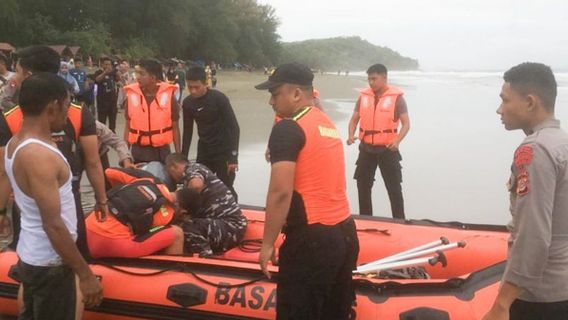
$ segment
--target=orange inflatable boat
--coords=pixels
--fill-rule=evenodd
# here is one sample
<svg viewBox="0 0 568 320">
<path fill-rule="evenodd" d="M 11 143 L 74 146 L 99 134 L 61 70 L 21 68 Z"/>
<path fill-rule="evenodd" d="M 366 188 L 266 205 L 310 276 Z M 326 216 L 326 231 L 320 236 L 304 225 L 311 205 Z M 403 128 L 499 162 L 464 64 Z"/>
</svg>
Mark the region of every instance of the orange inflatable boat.
<svg viewBox="0 0 568 320">
<path fill-rule="evenodd" d="M 497 293 L 506 255 L 508 233 L 504 226 L 475 225 L 452 222 L 447 223 L 419 220 L 400 221 L 384 218 L 355 216 L 360 244 L 359 266 L 353 277 L 356 286 L 357 300 L 352 309 L 352 319 L 433 320 L 478 320 L 490 307 Z M 104 289 L 104 301 L 99 307 L 86 310 L 84 319 L 110 320 L 129 319 L 275 319 L 277 266 L 272 266 L 273 280 L 267 280 L 259 270 L 258 258 L 264 223 L 264 212 L 258 208 L 249 208 L 244 210 L 249 222 L 245 239 L 240 246 L 214 258 L 156 255 L 135 259 L 104 259 L 90 262 L 93 270 L 101 279 Z M 14 252 L 1 252 L 0 257 L 0 314 L 17 315 L 16 299 L 18 287 L 16 263 L 18 258 Z M 418 279 L 392 278 L 392 273 L 378 272 L 396 266 L 413 266 L 429 276 Z"/>
</svg>

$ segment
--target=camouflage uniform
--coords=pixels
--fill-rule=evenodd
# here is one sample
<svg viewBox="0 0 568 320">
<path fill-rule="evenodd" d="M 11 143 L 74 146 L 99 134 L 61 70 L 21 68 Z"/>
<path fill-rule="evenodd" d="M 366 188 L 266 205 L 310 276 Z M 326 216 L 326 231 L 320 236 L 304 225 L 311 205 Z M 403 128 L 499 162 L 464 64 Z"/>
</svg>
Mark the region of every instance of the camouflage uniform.
<svg viewBox="0 0 568 320">
<path fill-rule="evenodd" d="M 247 222 L 246 218 L 242 213 L 231 192 L 218 177 L 204 165 L 196 163 L 191 163 L 186 167 L 183 179 L 184 185 L 193 178 L 199 178 L 203 180 L 204 184 L 204 188 L 202 192 L 203 204 L 196 214 L 189 216 L 185 216 L 180 224 L 184 232 L 184 251 L 187 253 L 199 253 L 200 256 L 207 256 L 215 254 L 220 254 L 238 245 L 244 236 L 246 230 Z"/>
</svg>

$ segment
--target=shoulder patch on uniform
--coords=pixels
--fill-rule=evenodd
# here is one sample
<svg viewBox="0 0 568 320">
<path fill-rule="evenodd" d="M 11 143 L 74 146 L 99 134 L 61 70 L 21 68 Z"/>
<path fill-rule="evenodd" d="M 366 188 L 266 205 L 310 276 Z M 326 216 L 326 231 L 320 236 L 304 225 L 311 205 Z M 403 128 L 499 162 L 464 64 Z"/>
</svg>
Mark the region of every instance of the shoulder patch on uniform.
<svg viewBox="0 0 568 320">
<path fill-rule="evenodd" d="M 518 148 L 515 152 L 514 161 L 515 166 L 520 170 L 522 171 L 523 168 L 528 165 L 531 164 L 533 157 L 533 146 L 531 145 L 523 145 Z"/>
<path fill-rule="evenodd" d="M 524 170 L 518 174 L 517 179 L 517 186 L 516 191 L 517 195 L 522 196 L 523 196 L 529 193 L 530 188 L 529 183 L 529 176 L 527 171 L 525 170 Z"/>
</svg>

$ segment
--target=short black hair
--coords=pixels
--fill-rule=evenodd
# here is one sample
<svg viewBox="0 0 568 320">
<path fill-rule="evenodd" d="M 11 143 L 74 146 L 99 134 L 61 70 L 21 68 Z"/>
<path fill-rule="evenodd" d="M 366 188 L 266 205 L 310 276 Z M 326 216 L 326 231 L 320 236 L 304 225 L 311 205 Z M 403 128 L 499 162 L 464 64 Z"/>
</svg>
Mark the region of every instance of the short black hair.
<svg viewBox="0 0 568 320">
<path fill-rule="evenodd" d="M 0 62 L 4 62 L 3 63 L 9 70 L 10 66 L 10 61 L 8 57 L 3 53 L 0 50 Z"/>
<path fill-rule="evenodd" d="M 100 62 L 103 63 L 106 61 L 110 61 L 112 64 L 112 59 L 109 57 L 105 57 L 107 56 L 100 58 Z"/>
<path fill-rule="evenodd" d="M 185 155 L 181 153 L 171 153 L 166 157 L 165 162 L 166 167 L 173 166 L 171 165 L 178 164 L 187 164 L 190 162 L 189 161 Z"/>
<path fill-rule="evenodd" d="M 58 53 L 50 47 L 44 46 L 32 46 L 20 50 L 16 53 L 19 63 L 21 67 L 34 73 L 41 72 L 58 73 L 60 66 L 60 57 Z"/>
<path fill-rule="evenodd" d="M 207 76 L 204 68 L 200 66 L 194 66 L 189 68 L 186 74 L 186 80 L 193 81 L 201 81 L 205 83 L 206 81 Z"/>
<path fill-rule="evenodd" d="M 366 72 L 368 75 L 374 73 L 384 75 L 386 76 L 388 73 L 386 66 L 382 65 L 384 64 L 377 63 L 369 67 Z"/>
<path fill-rule="evenodd" d="M 37 116 L 42 113 L 48 104 L 55 100 L 62 101 L 69 96 L 68 86 L 67 82 L 56 74 L 45 72 L 38 72 L 40 73 L 35 73 L 26 78 L 22 83 L 19 94 L 19 104 L 23 114 L 30 116 Z"/>
<path fill-rule="evenodd" d="M 188 188 L 181 188 L 176 193 L 176 197 L 179 207 L 186 210 L 191 215 L 195 215 L 200 209 L 203 205 L 203 198 L 200 192 L 194 189 Z"/>
<path fill-rule="evenodd" d="M 160 62 L 154 59 L 141 59 L 139 62 L 139 67 L 143 68 L 151 75 L 155 77 L 159 80 L 163 80 L 163 70 L 162 66 Z"/>
<path fill-rule="evenodd" d="M 556 96 L 557 96 L 557 83 L 554 75 L 550 67 L 542 63 L 526 62 L 513 67 L 504 73 L 503 78 L 505 82 L 510 84 L 513 89 L 520 93 L 525 95 L 534 94 L 540 98 L 546 110 L 550 112 L 554 112 Z"/>
</svg>

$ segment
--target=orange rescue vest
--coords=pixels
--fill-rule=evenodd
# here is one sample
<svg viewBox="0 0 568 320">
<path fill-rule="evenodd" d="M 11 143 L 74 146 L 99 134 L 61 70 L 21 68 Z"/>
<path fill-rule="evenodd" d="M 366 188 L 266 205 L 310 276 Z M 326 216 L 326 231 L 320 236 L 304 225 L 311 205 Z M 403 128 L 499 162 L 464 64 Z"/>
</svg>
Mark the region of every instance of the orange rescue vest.
<svg viewBox="0 0 568 320">
<path fill-rule="evenodd" d="M 396 103 L 399 96 L 404 95 L 401 89 L 389 85 L 388 90 L 379 97 L 379 101 L 375 104 L 375 94 L 371 88 L 367 88 L 361 91 L 359 99 L 359 113 L 360 117 L 359 132 L 359 139 L 363 142 L 370 145 L 387 145 L 393 142 L 398 136 L 399 119 L 395 119 L 395 115 Z"/>
<path fill-rule="evenodd" d="M 172 103 L 172 97 L 177 87 L 161 81 L 158 85 L 158 90 L 154 99 L 149 106 L 142 92 L 138 83 L 135 83 L 124 87 L 124 92 L 126 93 L 128 106 L 128 115 L 130 122 L 128 137 L 129 144 L 137 144 L 141 146 L 148 146 L 159 147 L 170 144 L 173 140 Z"/>
<path fill-rule="evenodd" d="M 20 106 L 16 106 L 3 114 L 11 133 L 13 135 L 17 134 L 21 129 L 23 122 L 23 114 Z M 78 141 L 81 129 L 82 119 L 82 107 L 78 105 L 71 104 L 68 109 L 68 119 L 71 123 L 73 127 L 74 131 L 74 137 L 72 137 L 75 142 Z"/>
<path fill-rule="evenodd" d="M 301 195 L 303 200 L 308 224 L 320 223 L 326 225 L 334 225 L 347 219 L 350 214 L 350 210 L 346 192 L 344 152 L 341 138 L 335 126 L 327 116 L 320 110 L 314 107 L 307 107 L 292 118 L 302 129 L 306 137 L 306 141 L 298 156 L 295 173 L 294 190 Z"/>
</svg>

